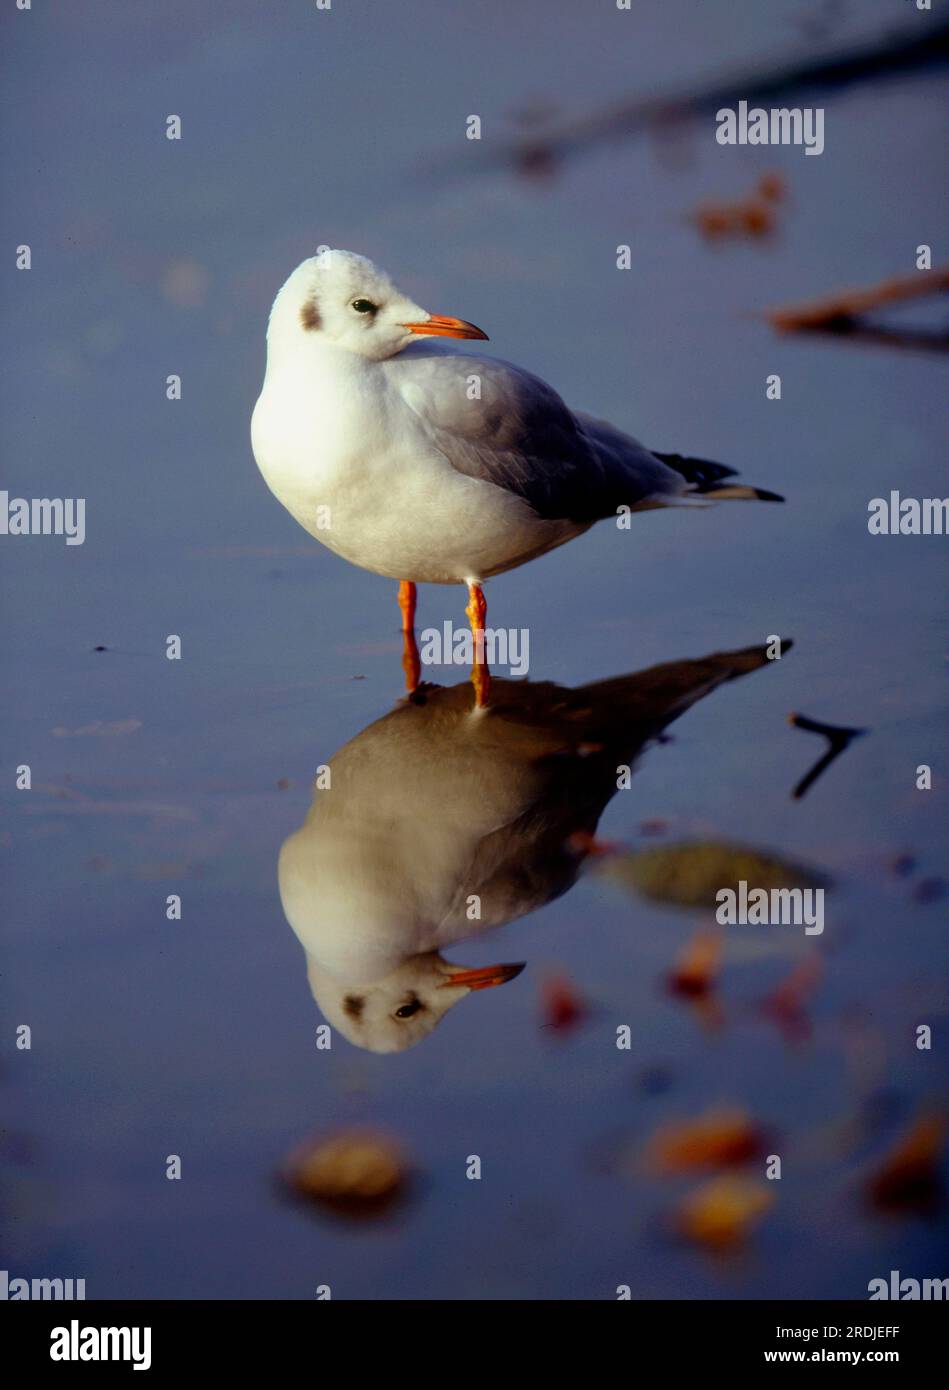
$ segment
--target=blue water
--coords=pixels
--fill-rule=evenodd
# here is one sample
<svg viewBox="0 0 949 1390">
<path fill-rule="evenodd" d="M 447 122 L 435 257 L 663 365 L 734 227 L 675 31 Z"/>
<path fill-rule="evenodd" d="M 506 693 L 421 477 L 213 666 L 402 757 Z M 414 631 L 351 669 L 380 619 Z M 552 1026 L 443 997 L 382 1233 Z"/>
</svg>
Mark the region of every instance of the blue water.
<svg viewBox="0 0 949 1390">
<path fill-rule="evenodd" d="M 911 6 L 672 2 L 624 11 L 559 3 L 285 5 L 279 17 L 241 0 L 221 7 L 166 3 L 156 13 L 104 3 L 5 14 L 3 485 L 14 495 L 86 497 L 87 541 L 3 537 L 3 833 L 5 1109 L 3 1264 L 14 1274 L 85 1277 L 88 1297 L 310 1297 L 327 1282 L 337 1298 L 611 1298 L 623 1283 L 638 1297 L 864 1297 L 871 1277 L 943 1275 L 939 1219 L 871 1214 L 861 1199 L 866 1174 L 945 1085 L 945 898 L 919 901 L 917 885 L 945 873 L 945 537 L 870 537 L 866 503 L 877 495 L 939 496 L 945 489 L 944 357 L 771 332 L 762 309 L 912 271 L 918 244 L 946 245 L 938 162 L 947 100 L 935 77 L 855 89 L 826 101 L 825 152 L 719 147 L 710 122 L 684 129 L 671 152 L 641 139 L 592 150 L 544 184 L 467 167 L 466 116 L 481 114 L 485 141 L 510 137 L 525 104 L 542 99 L 566 117 L 614 99 L 701 83 L 725 69 L 805 56 L 892 24 L 932 24 Z M 247 426 L 262 374 L 265 314 L 284 275 L 323 242 L 374 257 L 421 303 L 483 325 L 493 350 L 545 376 L 568 400 L 664 449 L 724 460 L 788 504 L 644 515 L 625 533 L 607 525 L 488 586 L 490 623 L 530 630 L 532 678 L 570 686 L 785 635 L 796 642 L 780 663 L 716 692 L 685 715 L 606 810 L 600 834 L 635 847 L 643 820 L 662 818 L 665 842 L 708 837 L 771 848 L 834 876 L 810 1041 L 791 1047 L 757 1007 L 799 958 L 800 941 L 726 954 L 717 1033 L 661 985 L 674 957 L 704 918 L 631 897 L 595 876 L 531 917 L 446 953 L 467 965 L 526 959 L 520 978 L 462 1003 L 423 1045 L 395 1057 L 314 1045 L 318 1016 L 276 889 L 276 853 L 306 814 L 314 771 L 401 696 L 395 586 L 346 565 L 307 537 L 267 492 L 251 457 Z M 700 1114 L 714 1102 L 740 1105 L 775 1133 L 785 1169 L 772 1208 L 741 1253 L 724 1260 L 669 1235 L 667 1213 L 698 1183 L 612 1170 L 603 1148 L 636 1154 L 664 1121 Z M 354 1226 L 286 1202 L 273 1175 L 300 1137 L 360 1123 L 398 1135 L 421 1176 L 411 1200 L 387 1221 Z M 708 244 L 688 219 L 701 199 L 742 197 L 770 169 L 789 187 L 773 238 Z M 868 729 L 799 802 L 789 794 L 823 745 L 786 722 L 790 711 Z M 539 983 L 564 971 L 591 1006 L 587 1022 L 561 1037 L 540 1026 Z M 463 621 L 460 590 L 421 590 L 419 626 Z M 875 1116 L 860 1146 L 843 1153 L 835 1135 L 863 1105 Z M 31 244 L 32 271 L 15 272 L 9 247 Z M 915 1049 L 917 1024 L 933 1026 L 935 1049 Z M 31 765 L 32 791 L 14 790 L 14 768 Z M 182 116 L 182 141 L 163 138 L 168 113 Z M 165 1180 L 166 1155 L 182 1156 L 182 1181 Z M 617 1024 L 632 1026 L 632 1051 L 615 1050 Z M 766 374 L 781 374 L 782 400 L 765 399 Z M 167 374 L 182 376 L 181 402 L 165 400 Z M 915 790 L 920 763 L 934 767 L 933 790 Z M 182 920 L 165 919 L 167 894 L 181 894 Z M 464 1177 L 470 1153 L 484 1160 L 480 1184 Z M 632 270 L 616 271 L 617 245 L 631 245 Z M 167 635 L 181 636 L 182 660 L 165 660 Z M 33 1030 L 28 1053 L 11 1041 L 22 1023 Z M 918 866 L 904 879 L 891 866 L 902 853 Z M 830 31 L 818 40 L 804 26 L 823 14 Z"/>
</svg>

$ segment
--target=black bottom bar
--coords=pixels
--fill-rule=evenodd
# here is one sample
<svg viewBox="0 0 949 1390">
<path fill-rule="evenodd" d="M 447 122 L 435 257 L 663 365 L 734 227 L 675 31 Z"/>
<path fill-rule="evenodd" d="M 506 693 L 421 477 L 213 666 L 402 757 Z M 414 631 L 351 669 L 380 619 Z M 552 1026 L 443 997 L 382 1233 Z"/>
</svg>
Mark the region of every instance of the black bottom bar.
<svg viewBox="0 0 949 1390">
<path fill-rule="evenodd" d="M 549 1306 L 534 1302 L 438 1304 L 437 1321 L 418 1303 L 385 1304 L 341 1302 L 89 1302 L 20 1302 L 3 1307 L 0 1327 L 7 1366 L 13 1353 L 25 1373 L 60 1367 L 63 1380 L 82 1370 L 132 1375 L 134 1367 L 158 1380 L 192 1370 L 244 1373 L 254 1371 L 319 1373 L 335 1354 L 358 1357 L 361 1382 L 377 1363 L 381 1373 L 398 1375 L 400 1362 L 413 1362 L 425 1347 L 444 1346 L 446 1370 L 455 1358 L 475 1367 L 490 1348 L 485 1370 L 530 1346 L 533 1370 L 572 1351 L 597 1358 L 614 1355 L 623 1367 L 728 1373 L 746 1367 L 767 1374 L 772 1367 L 819 1364 L 877 1366 L 921 1371 L 936 1358 L 946 1330 L 945 1304 L 926 1302 L 586 1302 L 563 1306 L 553 1329 Z M 398 1335 L 393 1341 L 384 1331 L 395 1317 Z"/>
</svg>

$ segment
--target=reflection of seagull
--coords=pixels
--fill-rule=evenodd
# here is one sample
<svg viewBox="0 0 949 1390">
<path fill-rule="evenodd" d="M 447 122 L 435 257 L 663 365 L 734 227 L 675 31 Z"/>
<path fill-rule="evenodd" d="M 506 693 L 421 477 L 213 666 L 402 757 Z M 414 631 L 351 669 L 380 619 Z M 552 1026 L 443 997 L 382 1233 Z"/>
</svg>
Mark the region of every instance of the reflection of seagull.
<svg viewBox="0 0 949 1390">
<path fill-rule="evenodd" d="M 508 981 L 521 967 L 501 965 L 469 972 L 444 960 L 438 952 L 456 942 L 525 915 L 564 893 L 574 882 L 603 810 L 617 788 L 618 767 L 630 764 L 650 738 L 717 686 L 766 664 L 764 650 L 755 648 L 660 666 L 571 690 L 548 683 L 497 682 L 491 705 L 482 718 L 471 719 L 472 687 L 428 688 L 357 735 L 330 760 L 330 787 L 318 792 L 304 825 L 284 843 L 279 860 L 279 884 L 284 913 L 307 953 L 308 977 L 316 1002 L 331 1024 L 358 1045 L 379 1052 L 401 1051 L 429 1033 L 446 1011 L 469 991 Z"/>
<path fill-rule="evenodd" d="M 472 630 L 483 630 L 486 610 L 480 581 L 525 562 L 582 533 L 600 518 L 709 498 L 776 498 L 775 494 L 726 481 L 735 471 L 708 461 L 652 452 L 611 425 L 571 411 L 551 387 L 518 366 L 447 344 L 419 344 L 417 335 L 480 340 L 487 336 L 464 320 L 432 315 L 405 296 L 370 261 L 348 252 L 326 250 L 298 266 L 277 295 L 270 317 L 266 376 L 251 427 L 256 462 L 274 494 L 310 533 L 355 565 L 399 580 L 404 627 L 412 628 L 416 582 L 467 584 Z M 475 672 L 478 704 L 487 696 L 486 672 Z"/>
</svg>

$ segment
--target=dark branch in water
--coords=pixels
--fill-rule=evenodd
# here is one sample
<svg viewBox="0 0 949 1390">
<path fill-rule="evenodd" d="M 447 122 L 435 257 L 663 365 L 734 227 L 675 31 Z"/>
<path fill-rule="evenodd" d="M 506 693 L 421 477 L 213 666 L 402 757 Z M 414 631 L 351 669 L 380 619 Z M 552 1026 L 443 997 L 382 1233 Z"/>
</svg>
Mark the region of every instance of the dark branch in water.
<svg viewBox="0 0 949 1390">
<path fill-rule="evenodd" d="M 797 785 L 792 792 L 792 799 L 800 799 L 833 761 L 845 750 L 854 739 L 868 733 L 866 729 L 841 727 L 826 724 L 797 713 L 793 713 L 788 716 L 789 722 L 795 727 L 822 735 L 828 740 L 828 750 L 817 762 Z"/>
<path fill-rule="evenodd" d="M 903 330 L 854 321 L 831 324 L 804 330 L 829 337 L 845 338 L 849 342 L 861 345 L 874 346 L 920 352 L 949 353 L 949 328 L 941 330 Z"/>
<path fill-rule="evenodd" d="M 726 76 L 701 89 L 686 90 L 616 103 L 582 117 L 556 123 L 512 139 L 498 149 L 481 151 L 475 156 L 479 169 L 506 167 L 528 174 L 550 173 L 558 163 L 592 145 L 656 130 L 669 123 L 708 113 L 744 100 L 750 104 L 808 94 L 833 94 L 855 83 L 913 75 L 949 63 L 949 22 L 926 26 L 925 31 L 885 33 L 871 42 L 811 61 L 779 65 L 762 72 L 760 68 Z M 433 173 L 444 176 L 459 172 L 457 154 L 441 160 Z M 466 158 L 464 168 L 473 167 Z"/>
<path fill-rule="evenodd" d="M 845 324 L 873 309 L 939 293 L 949 292 L 949 266 L 941 266 L 909 275 L 891 278 L 868 287 L 841 291 L 801 305 L 781 307 L 765 311 L 765 316 L 774 327 L 782 331 L 823 328 L 831 328 L 839 324 Z"/>
<path fill-rule="evenodd" d="M 816 332 L 887 346 L 930 351 L 949 351 L 949 331 L 890 327 L 867 320 L 864 315 L 875 309 L 949 291 L 949 267 L 943 266 L 905 276 L 891 278 L 868 287 L 837 292 L 803 304 L 766 310 L 763 315 L 778 332 Z"/>
</svg>

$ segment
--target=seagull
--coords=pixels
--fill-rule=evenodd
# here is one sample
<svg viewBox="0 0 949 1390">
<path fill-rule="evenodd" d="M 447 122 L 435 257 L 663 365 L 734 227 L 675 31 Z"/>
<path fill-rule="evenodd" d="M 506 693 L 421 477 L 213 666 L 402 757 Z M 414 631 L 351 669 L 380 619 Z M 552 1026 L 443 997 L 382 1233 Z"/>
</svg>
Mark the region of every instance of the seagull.
<svg viewBox="0 0 949 1390">
<path fill-rule="evenodd" d="M 278 860 L 278 884 L 284 915 L 304 949 L 311 993 L 324 1018 L 354 1045 L 379 1053 L 401 1052 L 421 1041 L 461 999 L 516 978 L 523 962 L 468 968 L 445 959 L 444 950 L 536 911 L 572 888 L 589 856 L 604 848 L 594 838 L 602 812 L 617 790 L 617 765 L 633 767 L 640 753 L 664 728 L 720 686 L 769 665 L 766 647 L 752 647 L 659 666 L 572 689 L 549 682 L 495 680 L 490 708 L 472 719 L 476 694 L 468 680 L 452 687 L 428 687 L 361 731 L 329 760 L 331 783 L 316 791 L 304 824 L 283 843 Z"/>
<path fill-rule="evenodd" d="M 571 410 L 551 386 L 521 367 L 460 345 L 488 335 L 466 320 L 428 312 L 399 290 L 384 271 L 354 252 L 323 248 L 293 270 L 274 300 L 268 324 L 266 373 L 250 426 L 253 452 L 266 484 L 296 520 L 315 538 L 358 567 L 398 581 L 408 689 L 418 686 L 419 663 L 413 637 L 417 583 L 464 584 L 477 659 L 472 674 L 478 709 L 486 705 L 491 681 L 483 658 L 486 611 L 483 581 L 527 562 L 587 531 L 598 520 L 651 509 L 730 498 L 782 501 L 778 494 L 728 481 L 736 470 L 705 460 L 652 451 L 610 424 Z"/>
</svg>

